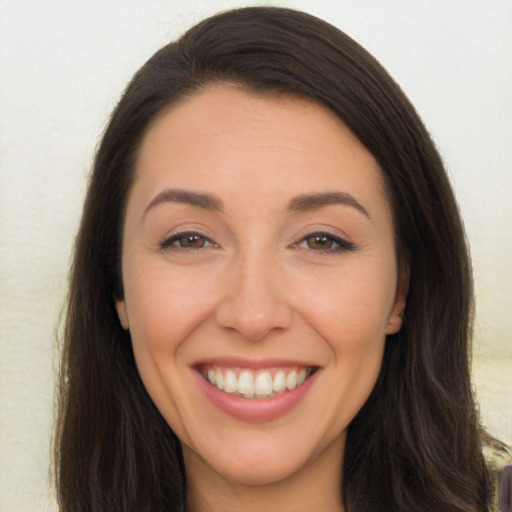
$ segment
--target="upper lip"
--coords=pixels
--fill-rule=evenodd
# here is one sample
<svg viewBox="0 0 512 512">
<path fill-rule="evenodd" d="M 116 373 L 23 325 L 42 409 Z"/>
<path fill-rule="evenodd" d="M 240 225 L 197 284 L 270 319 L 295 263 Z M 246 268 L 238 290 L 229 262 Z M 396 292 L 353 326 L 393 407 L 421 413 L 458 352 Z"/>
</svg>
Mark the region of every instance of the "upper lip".
<svg viewBox="0 0 512 512">
<path fill-rule="evenodd" d="M 212 357 L 199 360 L 193 363 L 191 366 L 197 368 L 207 366 L 214 366 L 230 368 L 236 368 L 259 369 L 281 367 L 318 367 L 319 365 L 309 362 L 298 360 L 276 358 L 254 359 L 249 359 L 229 356 L 227 357 Z"/>
</svg>

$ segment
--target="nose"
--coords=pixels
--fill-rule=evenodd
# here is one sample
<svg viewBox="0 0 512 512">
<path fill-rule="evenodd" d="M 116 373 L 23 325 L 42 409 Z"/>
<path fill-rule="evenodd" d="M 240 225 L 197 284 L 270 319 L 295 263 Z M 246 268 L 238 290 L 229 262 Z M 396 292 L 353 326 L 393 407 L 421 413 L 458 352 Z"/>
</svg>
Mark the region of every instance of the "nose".
<svg viewBox="0 0 512 512">
<path fill-rule="evenodd" d="M 278 263 L 270 258 L 256 257 L 237 261 L 229 268 L 229 275 L 225 284 L 225 291 L 216 311 L 216 319 L 219 325 L 225 328 L 236 331 L 244 338 L 250 341 L 258 341 L 263 339 L 272 332 L 282 331 L 290 327 L 293 319 L 293 309 L 288 297 L 289 291 L 285 285 Z"/>
</svg>

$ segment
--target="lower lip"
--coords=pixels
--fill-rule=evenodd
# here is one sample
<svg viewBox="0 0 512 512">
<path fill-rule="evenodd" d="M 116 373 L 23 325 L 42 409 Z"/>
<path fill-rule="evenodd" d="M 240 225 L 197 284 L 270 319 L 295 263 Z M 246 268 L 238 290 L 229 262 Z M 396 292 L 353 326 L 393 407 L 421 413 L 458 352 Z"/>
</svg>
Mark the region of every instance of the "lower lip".
<svg viewBox="0 0 512 512">
<path fill-rule="evenodd" d="M 293 390 L 270 398 L 254 399 L 247 399 L 234 395 L 229 394 L 221 391 L 204 379 L 200 373 L 196 371 L 197 378 L 200 386 L 208 398 L 219 408 L 224 412 L 233 417 L 240 420 L 249 422 L 260 423 L 269 422 L 277 419 L 282 416 L 300 402 L 315 382 L 320 371 L 317 371 L 307 379 L 304 383 Z"/>
</svg>

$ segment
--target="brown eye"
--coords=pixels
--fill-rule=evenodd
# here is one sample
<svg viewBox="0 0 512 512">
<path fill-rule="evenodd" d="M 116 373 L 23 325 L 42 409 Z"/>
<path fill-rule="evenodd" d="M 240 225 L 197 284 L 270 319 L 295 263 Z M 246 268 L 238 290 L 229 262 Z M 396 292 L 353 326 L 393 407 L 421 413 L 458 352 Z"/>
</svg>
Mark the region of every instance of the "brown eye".
<svg viewBox="0 0 512 512">
<path fill-rule="evenodd" d="M 328 250 L 334 248 L 335 242 L 332 237 L 330 237 L 324 234 L 316 234 L 309 236 L 305 239 L 307 247 L 314 250 Z"/>
<path fill-rule="evenodd" d="M 355 247 L 353 243 L 341 237 L 325 232 L 314 232 L 316 233 L 311 233 L 304 237 L 295 247 L 300 247 L 324 254 L 333 254 L 347 251 L 354 251 Z"/>
<path fill-rule="evenodd" d="M 196 250 L 209 247 L 216 247 L 216 244 L 201 234 L 192 232 L 185 232 L 176 234 L 162 241 L 160 246 L 162 249 L 189 250 Z"/>
<path fill-rule="evenodd" d="M 197 234 L 189 234 L 182 236 L 173 242 L 183 248 L 201 248 L 205 246 L 206 242 L 205 238 Z"/>
</svg>

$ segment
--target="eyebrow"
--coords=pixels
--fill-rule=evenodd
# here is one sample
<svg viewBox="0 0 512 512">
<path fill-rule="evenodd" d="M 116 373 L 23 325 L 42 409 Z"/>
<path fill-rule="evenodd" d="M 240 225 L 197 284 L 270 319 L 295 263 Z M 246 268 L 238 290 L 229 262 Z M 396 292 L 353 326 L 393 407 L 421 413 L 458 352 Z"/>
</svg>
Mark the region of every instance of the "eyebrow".
<svg viewBox="0 0 512 512">
<path fill-rule="evenodd" d="M 164 203 L 180 203 L 195 206 L 211 211 L 223 212 L 224 208 L 223 201 L 219 198 L 211 194 L 177 189 L 165 189 L 151 200 L 151 201 L 145 210 L 143 216 L 145 216 L 148 211 L 158 205 Z"/>
<path fill-rule="evenodd" d="M 304 212 L 320 208 L 326 206 L 339 204 L 352 207 L 364 214 L 367 218 L 371 220 L 371 218 L 366 208 L 362 205 L 350 194 L 336 191 L 337 192 L 330 192 L 311 194 L 305 194 L 297 196 L 290 201 L 287 209 L 292 212 Z"/>
<path fill-rule="evenodd" d="M 156 196 L 151 201 L 145 210 L 143 216 L 151 209 L 160 204 L 167 203 L 178 203 L 187 204 L 205 209 L 209 211 L 224 212 L 224 203 L 220 198 L 214 195 L 200 192 L 177 189 L 165 189 Z M 305 212 L 326 206 L 339 204 L 353 207 L 362 213 L 371 220 L 369 213 L 352 195 L 342 192 L 324 192 L 326 193 L 304 194 L 295 197 L 290 200 L 287 210 L 291 212 Z"/>
</svg>

